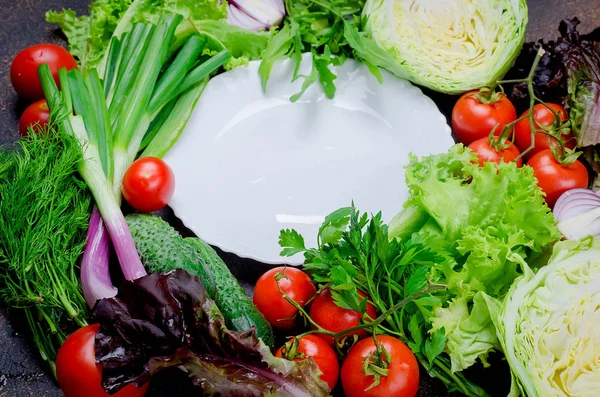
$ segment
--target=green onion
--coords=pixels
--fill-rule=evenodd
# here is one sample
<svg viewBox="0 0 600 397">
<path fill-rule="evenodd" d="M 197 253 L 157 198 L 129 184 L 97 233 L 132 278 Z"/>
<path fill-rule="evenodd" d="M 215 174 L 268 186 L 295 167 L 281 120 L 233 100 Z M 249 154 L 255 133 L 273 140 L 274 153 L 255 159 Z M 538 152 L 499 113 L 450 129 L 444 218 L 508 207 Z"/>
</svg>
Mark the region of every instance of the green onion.
<svg viewBox="0 0 600 397">
<path fill-rule="evenodd" d="M 67 114 L 67 109 L 55 83 L 50 69 L 46 63 L 38 68 L 38 74 L 51 111 L 60 112 L 62 118 L 57 120 L 58 124 L 63 131 L 77 138 L 83 153 L 83 158 L 77 166 L 80 173 L 90 189 L 109 233 L 119 260 L 124 276 L 128 279 L 135 279 L 147 274 L 141 262 L 119 204 L 113 191 L 112 181 L 108 178 L 103 168 L 98 146 L 99 140 L 96 132 L 87 131 L 83 116 L 77 111 L 78 107 L 86 112 L 89 127 L 99 125 L 96 115 L 89 113 L 91 108 L 91 98 L 79 71 L 75 70 L 69 82 L 74 83 L 77 88 L 72 90 L 73 101 L 77 115 Z"/>
<path fill-rule="evenodd" d="M 141 145 L 142 152 L 141 157 L 149 156 L 161 158 L 167 153 L 179 138 L 190 117 L 194 107 L 209 81 L 207 76 L 197 85 L 180 96 L 174 104 L 168 115 L 166 115 L 162 123 L 149 130 Z"/>
<path fill-rule="evenodd" d="M 156 25 L 149 23 L 134 23 L 130 31 L 112 39 L 102 70 L 103 82 L 96 70 L 84 71 L 79 70 L 59 71 L 62 93 L 58 90 L 47 65 L 40 66 L 38 73 L 51 110 L 56 117 L 55 121 L 62 131 L 77 138 L 85 160 L 78 163 L 78 170 L 90 188 L 102 220 L 95 211 L 88 233 L 88 240 L 94 242 L 87 247 L 82 264 L 82 281 L 89 306 L 115 292 L 108 274 L 107 237 L 104 226 L 115 248 L 125 278 L 131 280 L 146 275 L 120 208 L 122 178 L 140 150 L 162 157 L 178 138 L 191 114 L 193 108 L 212 74 L 231 58 L 230 52 L 224 51 L 203 62 L 201 54 L 208 40 L 204 35 L 190 34 L 175 41 L 175 32 L 182 19 L 181 15 L 164 13 Z"/>
</svg>

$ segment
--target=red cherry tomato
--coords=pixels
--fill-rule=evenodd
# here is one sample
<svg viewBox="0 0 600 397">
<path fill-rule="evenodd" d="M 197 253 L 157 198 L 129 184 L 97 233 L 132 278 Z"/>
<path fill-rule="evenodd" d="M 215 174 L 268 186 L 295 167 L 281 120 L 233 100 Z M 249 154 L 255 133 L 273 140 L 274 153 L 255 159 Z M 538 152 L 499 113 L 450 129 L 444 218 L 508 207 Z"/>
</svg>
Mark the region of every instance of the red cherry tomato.
<svg viewBox="0 0 600 397">
<path fill-rule="evenodd" d="M 21 117 L 19 124 L 19 131 L 22 136 L 28 135 L 29 127 L 30 127 L 36 132 L 42 131 L 49 121 L 50 112 L 45 99 L 42 99 L 32 104 L 26 108 Z"/>
<path fill-rule="evenodd" d="M 330 289 L 325 289 L 318 294 L 312 303 L 309 314 L 313 321 L 326 330 L 333 332 L 340 332 L 359 325 L 363 316 L 360 312 L 339 307 L 334 301 Z M 366 314 L 373 320 L 376 316 L 376 308 L 371 304 L 367 302 L 367 307 Z M 366 336 L 367 332 L 363 330 L 358 330 L 347 335 L 357 335 L 361 338 Z M 320 336 L 333 346 L 334 341 L 332 336 L 325 335 Z M 366 294 L 359 290 L 359 295 L 364 298 L 367 298 Z"/>
<path fill-rule="evenodd" d="M 367 390 L 374 383 L 374 375 L 365 375 L 363 368 L 364 362 L 377 350 L 373 338 L 365 338 L 352 347 L 342 365 L 341 374 L 341 380 L 346 397 L 415 397 L 419 384 L 419 370 L 417 360 L 409 348 L 401 341 L 393 337 L 379 334 L 376 338 L 379 345 L 384 347 L 391 356 L 391 360 L 386 368 L 389 372 L 387 376 L 381 376 L 379 385 Z"/>
<path fill-rule="evenodd" d="M 56 363 L 57 378 L 60 386 L 66 397 L 109 397 L 101 385 L 101 366 L 95 363 L 94 338 L 99 328 L 98 324 L 86 326 L 71 334 L 63 344 L 60 349 L 57 356 Z M 116 397 L 143 397 L 148 389 L 148 383 L 139 389 L 129 385 L 117 393 L 111 396 Z"/>
<path fill-rule="evenodd" d="M 43 99 L 44 95 L 37 73 L 38 67 L 42 64 L 48 64 L 57 85 L 59 85 L 58 76 L 58 70 L 64 67 L 68 70 L 77 68 L 77 63 L 71 54 L 65 49 L 56 45 L 50 44 L 39 44 L 24 49 L 15 57 L 12 63 L 10 72 L 11 80 L 13 86 L 20 97 L 32 101 Z"/>
<path fill-rule="evenodd" d="M 515 128 L 515 143 L 522 153 L 524 151 L 531 146 L 531 127 L 529 119 L 523 119 L 516 123 Z M 554 114 L 548 108 L 542 104 L 536 104 L 533 109 L 534 126 L 538 132 L 542 130 L 541 126 L 553 126 L 555 119 Z M 556 139 L 548 136 L 541 132 L 534 133 L 534 148 L 523 155 L 527 160 L 535 154 L 543 150 L 550 148 L 552 143 L 556 144 Z M 558 113 L 561 122 L 567 120 L 567 114 L 564 108 L 557 104 L 547 103 L 548 106 Z M 577 143 L 570 132 L 561 136 L 567 148 L 573 149 Z M 522 114 L 523 116 L 529 113 L 529 109 Z"/>
<path fill-rule="evenodd" d="M 494 134 L 498 136 L 506 124 L 516 120 L 516 111 L 513 105 L 507 97 L 503 93 L 498 93 L 499 100 L 489 104 L 481 102 L 477 97 L 478 91 L 471 91 L 462 95 L 454 106 L 452 114 L 452 123 L 453 129 L 457 137 L 463 144 L 467 145 L 481 138 L 488 137 L 491 131 L 496 127 Z"/>
<path fill-rule="evenodd" d="M 586 188 L 588 184 L 588 172 L 584 165 L 577 159 L 572 165 L 563 165 L 558 162 L 553 155 L 551 149 L 547 149 L 536 153 L 526 164 L 534 169 L 533 175 L 537 178 L 539 187 L 543 190 L 546 195 L 545 199 L 549 207 L 552 208 L 560 196 L 566 191 L 575 188 Z"/>
<path fill-rule="evenodd" d="M 276 351 L 275 356 L 290 359 L 295 361 L 299 361 L 307 357 L 312 357 L 322 373 L 320 378 L 328 384 L 330 389 L 334 388 L 337 382 L 339 374 L 339 363 L 335 352 L 331 346 L 320 337 L 312 334 L 309 334 L 302 337 L 297 344 L 296 352 L 291 352 L 287 350 L 287 344 L 281 347 Z M 290 343 L 296 342 L 294 338 Z"/>
<path fill-rule="evenodd" d="M 309 276 L 301 270 L 291 267 L 277 267 L 266 272 L 259 278 L 255 286 L 253 301 L 259 310 L 273 327 L 284 329 L 289 329 L 295 327 L 296 321 L 297 309 L 286 300 L 278 288 L 277 282 L 275 277 L 282 272 L 286 276 L 279 279 L 279 289 L 302 307 L 316 294 L 316 289 Z"/>
<path fill-rule="evenodd" d="M 504 144 L 510 145 L 505 149 L 498 151 L 490 145 L 489 139 L 487 138 L 482 138 L 469 144 L 468 147 L 476 153 L 478 157 L 480 166 L 484 166 L 485 162 L 492 162 L 499 163 L 503 161 L 508 163 L 516 159 L 520 154 L 520 152 L 516 146 L 511 142 L 507 140 Z M 517 167 L 522 167 L 523 163 L 521 157 L 516 161 Z"/>
<path fill-rule="evenodd" d="M 163 208 L 167 205 L 173 194 L 175 185 L 174 176 L 171 169 L 163 160 L 155 157 L 144 157 L 135 161 L 126 172 L 123 178 L 122 185 L 123 196 L 132 207 L 143 212 L 150 212 L 159 210 Z"/>
</svg>

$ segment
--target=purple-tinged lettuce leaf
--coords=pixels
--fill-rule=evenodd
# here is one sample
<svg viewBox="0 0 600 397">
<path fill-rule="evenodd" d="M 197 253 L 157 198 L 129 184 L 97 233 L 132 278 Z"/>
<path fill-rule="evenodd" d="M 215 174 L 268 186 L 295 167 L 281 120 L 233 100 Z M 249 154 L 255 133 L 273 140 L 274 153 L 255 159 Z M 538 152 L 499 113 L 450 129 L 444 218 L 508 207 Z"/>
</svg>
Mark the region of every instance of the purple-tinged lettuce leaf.
<svg viewBox="0 0 600 397">
<path fill-rule="evenodd" d="M 116 297 L 99 301 L 94 312 L 95 319 L 101 326 L 96 336 L 96 361 L 103 366 L 103 387 L 110 393 L 114 393 L 130 383 L 139 386 L 147 382 L 154 373 L 172 367 L 182 368 L 188 373 L 194 385 L 202 388 L 205 395 L 242 396 L 329 396 L 328 386 L 319 378 L 320 372 L 312 359 L 298 363 L 274 357 L 264 343 L 257 338 L 254 329 L 244 332 L 235 332 L 227 329 L 222 315 L 215 303 L 209 299 L 200 280 L 182 270 L 164 274 L 152 274 L 137 280 L 123 282 Z"/>
<path fill-rule="evenodd" d="M 582 39 L 576 28 L 580 21 L 576 19 L 561 21 L 559 29 L 562 37 L 558 39 L 555 52 L 561 56 L 564 71 L 567 76 L 567 84 L 568 96 L 566 102 L 572 129 L 578 141 L 578 146 L 583 147 L 600 144 L 600 42 Z"/>
<path fill-rule="evenodd" d="M 560 36 L 556 41 L 545 42 L 541 40 L 536 43 L 527 43 L 506 78 L 517 79 L 526 77 L 539 47 L 542 46 L 546 51 L 534 75 L 534 90 L 537 97 L 546 102 L 558 103 L 564 105 L 568 111 L 570 124 L 579 147 L 583 152 L 583 158 L 595 175 L 593 188 L 600 191 L 600 181 L 597 175 L 600 171 L 600 28 L 586 35 L 581 35 L 577 30 L 579 22 L 577 18 L 561 20 L 559 28 Z M 519 113 L 529 108 L 529 95 L 525 83 L 504 86 Z"/>
</svg>

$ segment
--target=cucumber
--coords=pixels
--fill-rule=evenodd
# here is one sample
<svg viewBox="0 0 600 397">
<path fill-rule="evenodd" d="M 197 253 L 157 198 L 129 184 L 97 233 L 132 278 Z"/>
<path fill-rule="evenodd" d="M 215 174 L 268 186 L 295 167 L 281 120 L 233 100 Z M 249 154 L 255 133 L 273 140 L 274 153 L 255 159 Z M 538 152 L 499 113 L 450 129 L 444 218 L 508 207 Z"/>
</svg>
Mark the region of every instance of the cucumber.
<svg viewBox="0 0 600 397">
<path fill-rule="evenodd" d="M 270 325 L 249 298 L 243 289 L 232 274 L 227 266 L 212 247 L 205 242 L 198 238 L 186 238 L 185 240 L 189 245 L 197 250 L 199 256 L 203 258 L 211 270 L 217 289 L 215 300 L 226 319 L 229 319 L 228 325 L 232 330 L 243 331 L 256 326 L 257 334 L 262 337 L 265 344 L 271 346 L 274 342 L 272 330 Z"/>
<path fill-rule="evenodd" d="M 235 331 L 243 332 L 255 325 L 257 334 L 267 346 L 273 347 L 274 343 L 273 332 L 270 325 L 254 305 L 225 264 L 211 246 L 197 238 L 184 238 L 166 222 L 157 216 L 142 214 L 130 214 L 125 217 L 141 259 L 150 272 L 165 272 L 177 269 L 182 269 L 200 278 L 208 294 L 215 302 L 220 309 L 226 321 L 228 328 Z"/>
</svg>

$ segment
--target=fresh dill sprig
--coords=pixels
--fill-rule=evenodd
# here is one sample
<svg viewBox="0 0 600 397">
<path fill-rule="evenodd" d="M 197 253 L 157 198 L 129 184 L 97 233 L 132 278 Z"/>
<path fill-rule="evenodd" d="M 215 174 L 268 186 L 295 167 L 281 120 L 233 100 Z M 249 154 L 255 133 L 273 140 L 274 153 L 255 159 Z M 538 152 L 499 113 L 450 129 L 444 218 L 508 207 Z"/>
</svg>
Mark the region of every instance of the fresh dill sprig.
<svg viewBox="0 0 600 397">
<path fill-rule="evenodd" d="M 81 291 L 78 275 L 77 263 L 83 251 L 90 210 L 90 195 L 85 184 L 78 176 L 77 165 L 82 156 L 80 147 L 73 137 L 57 133 L 53 126 L 48 126 L 42 133 L 30 132 L 29 136 L 19 141 L 17 148 L 0 151 L 0 298 L 9 309 L 23 309 L 35 343 L 43 359 L 48 361 L 54 373 L 54 361 L 59 347 L 73 329 L 86 324 L 87 306 Z"/>
</svg>

